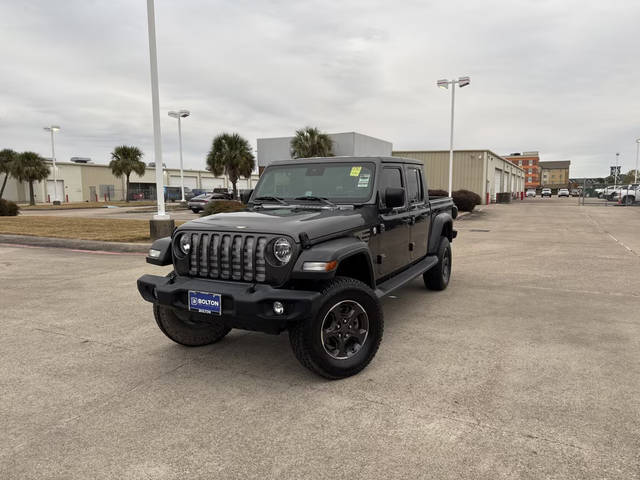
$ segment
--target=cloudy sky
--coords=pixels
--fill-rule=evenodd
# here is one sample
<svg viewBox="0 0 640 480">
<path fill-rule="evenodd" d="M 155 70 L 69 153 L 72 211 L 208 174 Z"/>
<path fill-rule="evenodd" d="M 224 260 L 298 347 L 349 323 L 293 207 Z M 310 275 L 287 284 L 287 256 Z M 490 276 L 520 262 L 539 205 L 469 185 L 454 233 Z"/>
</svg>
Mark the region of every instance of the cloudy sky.
<svg viewBox="0 0 640 480">
<path fill-rule="evenodd" d="M 473 83 L 456 93 L 456 148 L 487 148 L 499 153 L 540 150 L 542 160 L 572 160 L 572 176 L 603 176 L 619 151 L 624 171 L 635 166 L 635 139 L 640 137 L 640 1 L 539 0 L 423 1 L 262 1 L 156 0 L 156 13 L 164 162 L 177 167 L 177 124 L 166 115 L 169 109 L 187 108 L 193 113 L 183 124 L 185 165 L 201 169 L 214 134 L 235 130 L 255 144 L 256 138 L 289 135 L 297 128 L 310 124 L 328 132 L 356 131 L 388 140 L 398 149 L 448 149 L 449 94 L 435 86 L 436 79 L 470 74 Z M 125 143 L 141 146 L 148 162 L 153 160 L 153 145 L 146 8 L 145 0 L 72 0 L 58 1 L 0 0 L 0 148 L 31 150 L 50 157 L 50 143 L 43 126 L 57 123 L 63 127 L 56 140 L 57 159 L 67 160 L 72 156 L 88 156 L 98 163 L 106 163 L 114 146 Z"/>
</svg>

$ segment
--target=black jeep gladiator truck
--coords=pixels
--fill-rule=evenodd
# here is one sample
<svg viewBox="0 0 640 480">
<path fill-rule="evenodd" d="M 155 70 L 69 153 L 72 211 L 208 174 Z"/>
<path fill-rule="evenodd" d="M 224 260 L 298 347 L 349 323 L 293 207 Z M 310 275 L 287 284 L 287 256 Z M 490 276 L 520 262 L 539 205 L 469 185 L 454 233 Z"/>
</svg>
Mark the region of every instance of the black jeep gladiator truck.
<svg viewBox="0 0 640 480">
<path fill-rule="evenodd" d="M 172 236 L 154 242 L 146 259 L 150 264 L 174 266 L 169 276 L 143 275 L 137 282 L 140 295 L 152 304 L 157 325 L 171 340 L 186 346 L 201 346 L 220 341 L 233 327 L 276 334 L 287 330 L 294 354 L 303 365 L 319 375 L 333 379 L 351 376 L 365 368 L 377 352 L 383 333 L 383 314 L 379 299 L 421 274 L 428 289 L 444 290 L 450 281 L 452 260 L 451 243 L 457 233 L 452 226 L 458 211 L 450 197 L 429 199 L 423 164 L 415 160 L 395 157 L 332 157 L 299 159 L 274 163 L 266 168 L 250 197 L 245 211 L 212 215 L 187 222 L 174 230 Z"/>
</svg>

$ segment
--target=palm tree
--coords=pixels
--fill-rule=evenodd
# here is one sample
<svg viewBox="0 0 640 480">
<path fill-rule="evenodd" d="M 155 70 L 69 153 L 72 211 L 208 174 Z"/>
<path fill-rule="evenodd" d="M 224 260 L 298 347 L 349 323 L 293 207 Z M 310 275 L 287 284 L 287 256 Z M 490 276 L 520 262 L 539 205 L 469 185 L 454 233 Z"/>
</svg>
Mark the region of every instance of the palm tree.
<svg viewBox="0 0 640 480">
<path fill-rule="evenodd" d="M 137 147 L 133 146 L 121 145 L 122 146 L 117 146 L 111 154 L 112 159 L 109 165 L 114 176 L 118 178 L 125 176 L 126 178 L 126 189 L 125 198 L 128 203 L 129 201 L 129 196 L 130 176 L 133 171 L 140 176 L 144 175 L 146 168 L 145 164 L 140 160 L 143 156 L 143 152 Z M 158 192 L 158 194 L 162 194 L 162 192 Z"/>
<path fill-rule="evenodd" d="M 223 173 L 227 175 L 233 187 L 233 197 L 237 199 L 237 191 L 236 184 L 240 175 L 248 179 L 255 167 L 255 159 L 250 145 L 248 141 L 236 133 L 231 134 L 223 133 L 214 138 L 211 149 L 207 157 L 207 169 L 217 176 Z"/>
<path fill-rule="evenodd" d="M 21 182 L 29 182 L 30 205 L 35 205 L 35 201 L 33 185 L 33 181 L 42 181 L 48 178 L 50 171 L 49 167 L 45 163 L 44 159 L 34 152 L 27 151 L 19 154 L 13 163 L 12 176 Z"/>
<path fill-rule="evenodd" d="M 332 148 L 334 144 L 328 134 L 320 132 L 318 128 L 312 127 L 307 127 L 297 130 L 290 143 L 292 158 L 326 157 L 333 156 Z"/>
<path fill-rule="evenodd" d="M 17 154 L 16 152 L 10 149 L 4 149 L 0 151 L 0 172 L 5 174 L 2 185 L 0 188 L 0 198 L 2 198 L 5 187 L 8 179 L 12 174 L 13 169 Z"/>
</svg>

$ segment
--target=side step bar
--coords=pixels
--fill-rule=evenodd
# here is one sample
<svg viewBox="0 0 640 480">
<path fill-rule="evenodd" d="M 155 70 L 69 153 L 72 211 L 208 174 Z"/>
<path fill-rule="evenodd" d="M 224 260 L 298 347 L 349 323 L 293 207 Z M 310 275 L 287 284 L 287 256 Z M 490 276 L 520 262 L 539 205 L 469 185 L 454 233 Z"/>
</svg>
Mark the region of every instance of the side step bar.
<svg viewBox="0 0 640 480">
<path fill-rule="evenodd" d="M 429 255 L 407 269 L 395 275 L 388 280 L 379 284 L 375 290 L 376 297 L 380 298 L 390 293 L 394 290 L 402 286 L 435 266 L 438 262 L 438 257 L 435 255 Z"/>
</svg>

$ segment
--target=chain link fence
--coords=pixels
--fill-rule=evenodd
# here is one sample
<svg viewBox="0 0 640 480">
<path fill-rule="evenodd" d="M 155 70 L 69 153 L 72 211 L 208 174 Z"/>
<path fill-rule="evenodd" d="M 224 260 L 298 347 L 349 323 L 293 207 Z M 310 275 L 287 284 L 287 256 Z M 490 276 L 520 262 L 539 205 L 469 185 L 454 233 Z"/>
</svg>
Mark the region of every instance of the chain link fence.
<svg viewBox="0 0 640 480">
<path fill-rule="evenodd" d="M 640 189 L 638 184 L 624 185 L 608 183 L 599 183 L 583 184 L 579 189 L 579 202 L 581 205 L 594 206 L 619 206 L 640 207 Z"/>
</svg>

